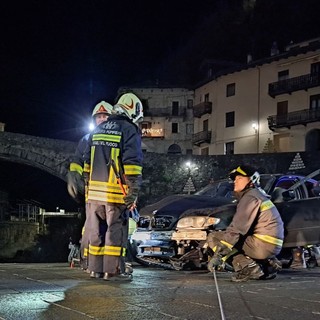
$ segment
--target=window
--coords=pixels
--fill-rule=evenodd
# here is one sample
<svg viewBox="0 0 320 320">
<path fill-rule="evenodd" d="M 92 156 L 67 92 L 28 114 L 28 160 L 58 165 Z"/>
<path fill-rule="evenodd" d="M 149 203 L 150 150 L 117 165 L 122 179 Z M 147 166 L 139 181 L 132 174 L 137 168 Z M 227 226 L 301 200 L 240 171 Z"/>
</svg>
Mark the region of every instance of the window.
<svg viewBox="0 0 320 320">
<path fill-rule="evenodd" d="M 178 133 L 178 123 L 172 123 L 172 133 Z"/>
<path fill-rule="evenodd" d="M 234 96 L 235 94 L 235 83 L 230 83 L 232 84 L 228 84 L 226 88 L 226 95 L 227 97 Z"/>
<path fill-rule="evenodd" d="M 147 99 L 141 99 L 142 107 L 143 105 L 143 110 L 146 116 L 147 115 L 148 115 L 149 108 L 148 101 Z"/>
<path fill-rule="evenodd" d="M 234 142 L 227 142 L 229 143 L 225 143 L 225 154 L 227 155 L 234 154 Z"/>
<path fill-rule="evenodd" d="M 320 62 L 316 62 L 318 63 L 312 63 L 311 66 L 311 75 L 315 75 L 320 74 Z"/>
<path fill-rule="evenodd" d="M 194 125 L 192 124 L 186 124 L 186 134 L 193 134 L 194 130 Z"/>
<path fill-rule="evenodd" d="M 193 154 L 193 150 L 191 149 L 186 149 L 186 155 L 192 155 Z"/>
<path fill-rule="evenodd" d="M 207 93 L 206 95 L 205 93 L 204 102 L 209 102 L 209 93 Z"/>
<path fill-rule="evenodd" d="M 316 94 L 318 95 L 314 95 L 310 96 L 310 108 L 311 110 L 320 109 L 320 94 Z"/>
<path fill-rule="evenodd" d="M 172 115 L 174 116 L 178 116 L 179 114 L 179 101 L 173 101 L 172 104 Z"/>
<path fill-rule="evenodd" d="M 288 113 L 288 101 L 282 101 L 277 103 L 277 115 L 284 115 Z"/>
<path fill-rule="evenodd" d="M 226 115 L 226 127 L 233 127 L 235 123 L 235 113 L 234 111 L 232 112 L 227 112 Z"/>
<path fill-rule="evenodd" d="M 149 122 L 144 122 L 142 123 L 141 124 L 141 128 L 142 136 L 151 136 L 150 130 L 151 128 L 151 123 Z"/>
<path fill-rule="evenodd" d="M 204 156 L 209 155 L 209 149 L 207 146 L 206 148 L 202 148 L 201 151 L 201 155 L 203 155 Z"/>
<path fill-rule="evenodd" d="M 208 119 L 206 120 L 204 120 L 203 123 L 203 131 L 208 131 Z"/>
<path fill-rule="evenodd" d="M 285 70 L 278 72 L 278 81 L 285 80 L 289 78 L 289 70 Z"/>
<path fill-rule="evenodd" d="M 187 106 L 188 108 L 192 108 L 193 106 L 193 100 L 192 99 L 188 99 L 187 102 Z"/>
</svg>

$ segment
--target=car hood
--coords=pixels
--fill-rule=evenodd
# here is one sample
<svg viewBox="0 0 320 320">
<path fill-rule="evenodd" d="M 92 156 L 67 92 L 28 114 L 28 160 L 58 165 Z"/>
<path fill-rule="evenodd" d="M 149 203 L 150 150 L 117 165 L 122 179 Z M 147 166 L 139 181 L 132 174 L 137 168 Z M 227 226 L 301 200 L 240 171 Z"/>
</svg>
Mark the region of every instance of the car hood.
<svg viewBox="0 0 320 320">
<path fill-rule="evenodd" d="M 235 200 L 232 198 L 216 197 L 212 197 L 193 195 L 174 195 L 165 198 L 156 203 L 147 206 L 140 210 L 140 214 L 143 216 L 144 215 L 167 216 L 172 216 L 177 218 L 184 212 L 189 209 L 209 208 L 213 208 L 221 206 L 232 203 Z"/>
</svg>

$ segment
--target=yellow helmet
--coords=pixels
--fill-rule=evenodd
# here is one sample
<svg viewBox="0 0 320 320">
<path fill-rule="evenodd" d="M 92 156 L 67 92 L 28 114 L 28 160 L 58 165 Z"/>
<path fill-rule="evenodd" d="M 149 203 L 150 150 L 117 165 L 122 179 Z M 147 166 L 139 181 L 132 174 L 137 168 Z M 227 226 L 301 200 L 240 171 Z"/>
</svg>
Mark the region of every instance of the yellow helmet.
<svg viewBox="0 0 320 320">
<path fill-rule="evenodd" d="M 117 103 L 114 107 L 114 109 L 115 113 L 122 114 L 126 115 L 129 119 L 131 119 L 133 123 L 137 124 L 137 123 L 142 121 L 143 119 L 143 107 L 142 103 L 138 97 L 135 94 L 131 93 L 124 93 L 119 99 Z"/>
<path fill-rule="evenodd" d="M 92 117 L 96 116 L 98 114 L 106 114 L 110 115 L 112 113 L 113 107 L 112 105 L 104 101 L 102 101 L 98 103 L 93 110 L 92 115 Z"/>
</svg>

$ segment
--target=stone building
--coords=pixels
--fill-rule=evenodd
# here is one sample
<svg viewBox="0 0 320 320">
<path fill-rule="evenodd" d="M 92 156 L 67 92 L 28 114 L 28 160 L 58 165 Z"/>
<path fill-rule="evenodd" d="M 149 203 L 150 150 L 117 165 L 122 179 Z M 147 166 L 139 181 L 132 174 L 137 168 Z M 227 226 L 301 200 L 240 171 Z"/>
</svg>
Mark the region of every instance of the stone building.
<svg viewBox="0 0 320 320">
<path fill-rule="evenodd" d="M 210 78 L 195 86 L 194 101 L 194 132 L 192 140 L 194 154 L 201 155 L 244 154 L 268 152 L 296 152 L 320 150 L 320 38 L 300 43 L 288 45 L 283 53 L 274 49 L 274 43 L 269 57 L 258 61 L 253 61 L 249 54 L 247 64 L 237 67 L 233 67 L 210 75 Z"/>
<path fill-rule="evenodd" d="M 140 125 L 142 132 L 143 149 L 148 152 L 152 152 L 164 154 L 192 154 L 193 115 L 193 91 L 186 88 L 168 87 L 152 86 L 154 87 L 123 87 L 118 90 L 119 94 L 126 92 L 131 92 L 137 95 L 142 101 L 144 108 L 144 120 Z"/>
</svg>

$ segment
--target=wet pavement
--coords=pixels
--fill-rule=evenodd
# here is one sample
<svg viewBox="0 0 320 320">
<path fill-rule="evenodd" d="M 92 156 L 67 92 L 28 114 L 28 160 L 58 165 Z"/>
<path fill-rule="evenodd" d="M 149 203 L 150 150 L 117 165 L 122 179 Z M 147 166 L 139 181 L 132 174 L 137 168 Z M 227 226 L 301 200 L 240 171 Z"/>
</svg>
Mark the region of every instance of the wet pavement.
<svg viewBox="0 0 320 320">
<path fill-rule="evenodd" d="M 134 267 L 133 281 L 124 283 L 104 281 L 100 279 L 90 279 L 88 274 L 79 268 L 70 268 L 67 264 L 56 263 L 52 264 L 0 264 L 0 319 L 12 320 L 45 319 L 54 319 L 81 320 L 88 319 L 129 320 L 192 319 L 260 319 L 288 319 L 292 320 L 309 319 L 320 319 L 320 268 L 297 270 L 284 269 L 276 279 L 267 281 L 251 281 L 244 283 L 234 283 L 230 281 L 231 273 L 216 273 L 218 291 L 213 275 L 203 271 L 176 271 L 142 267 L 138 265 Z"/>
</svg>

